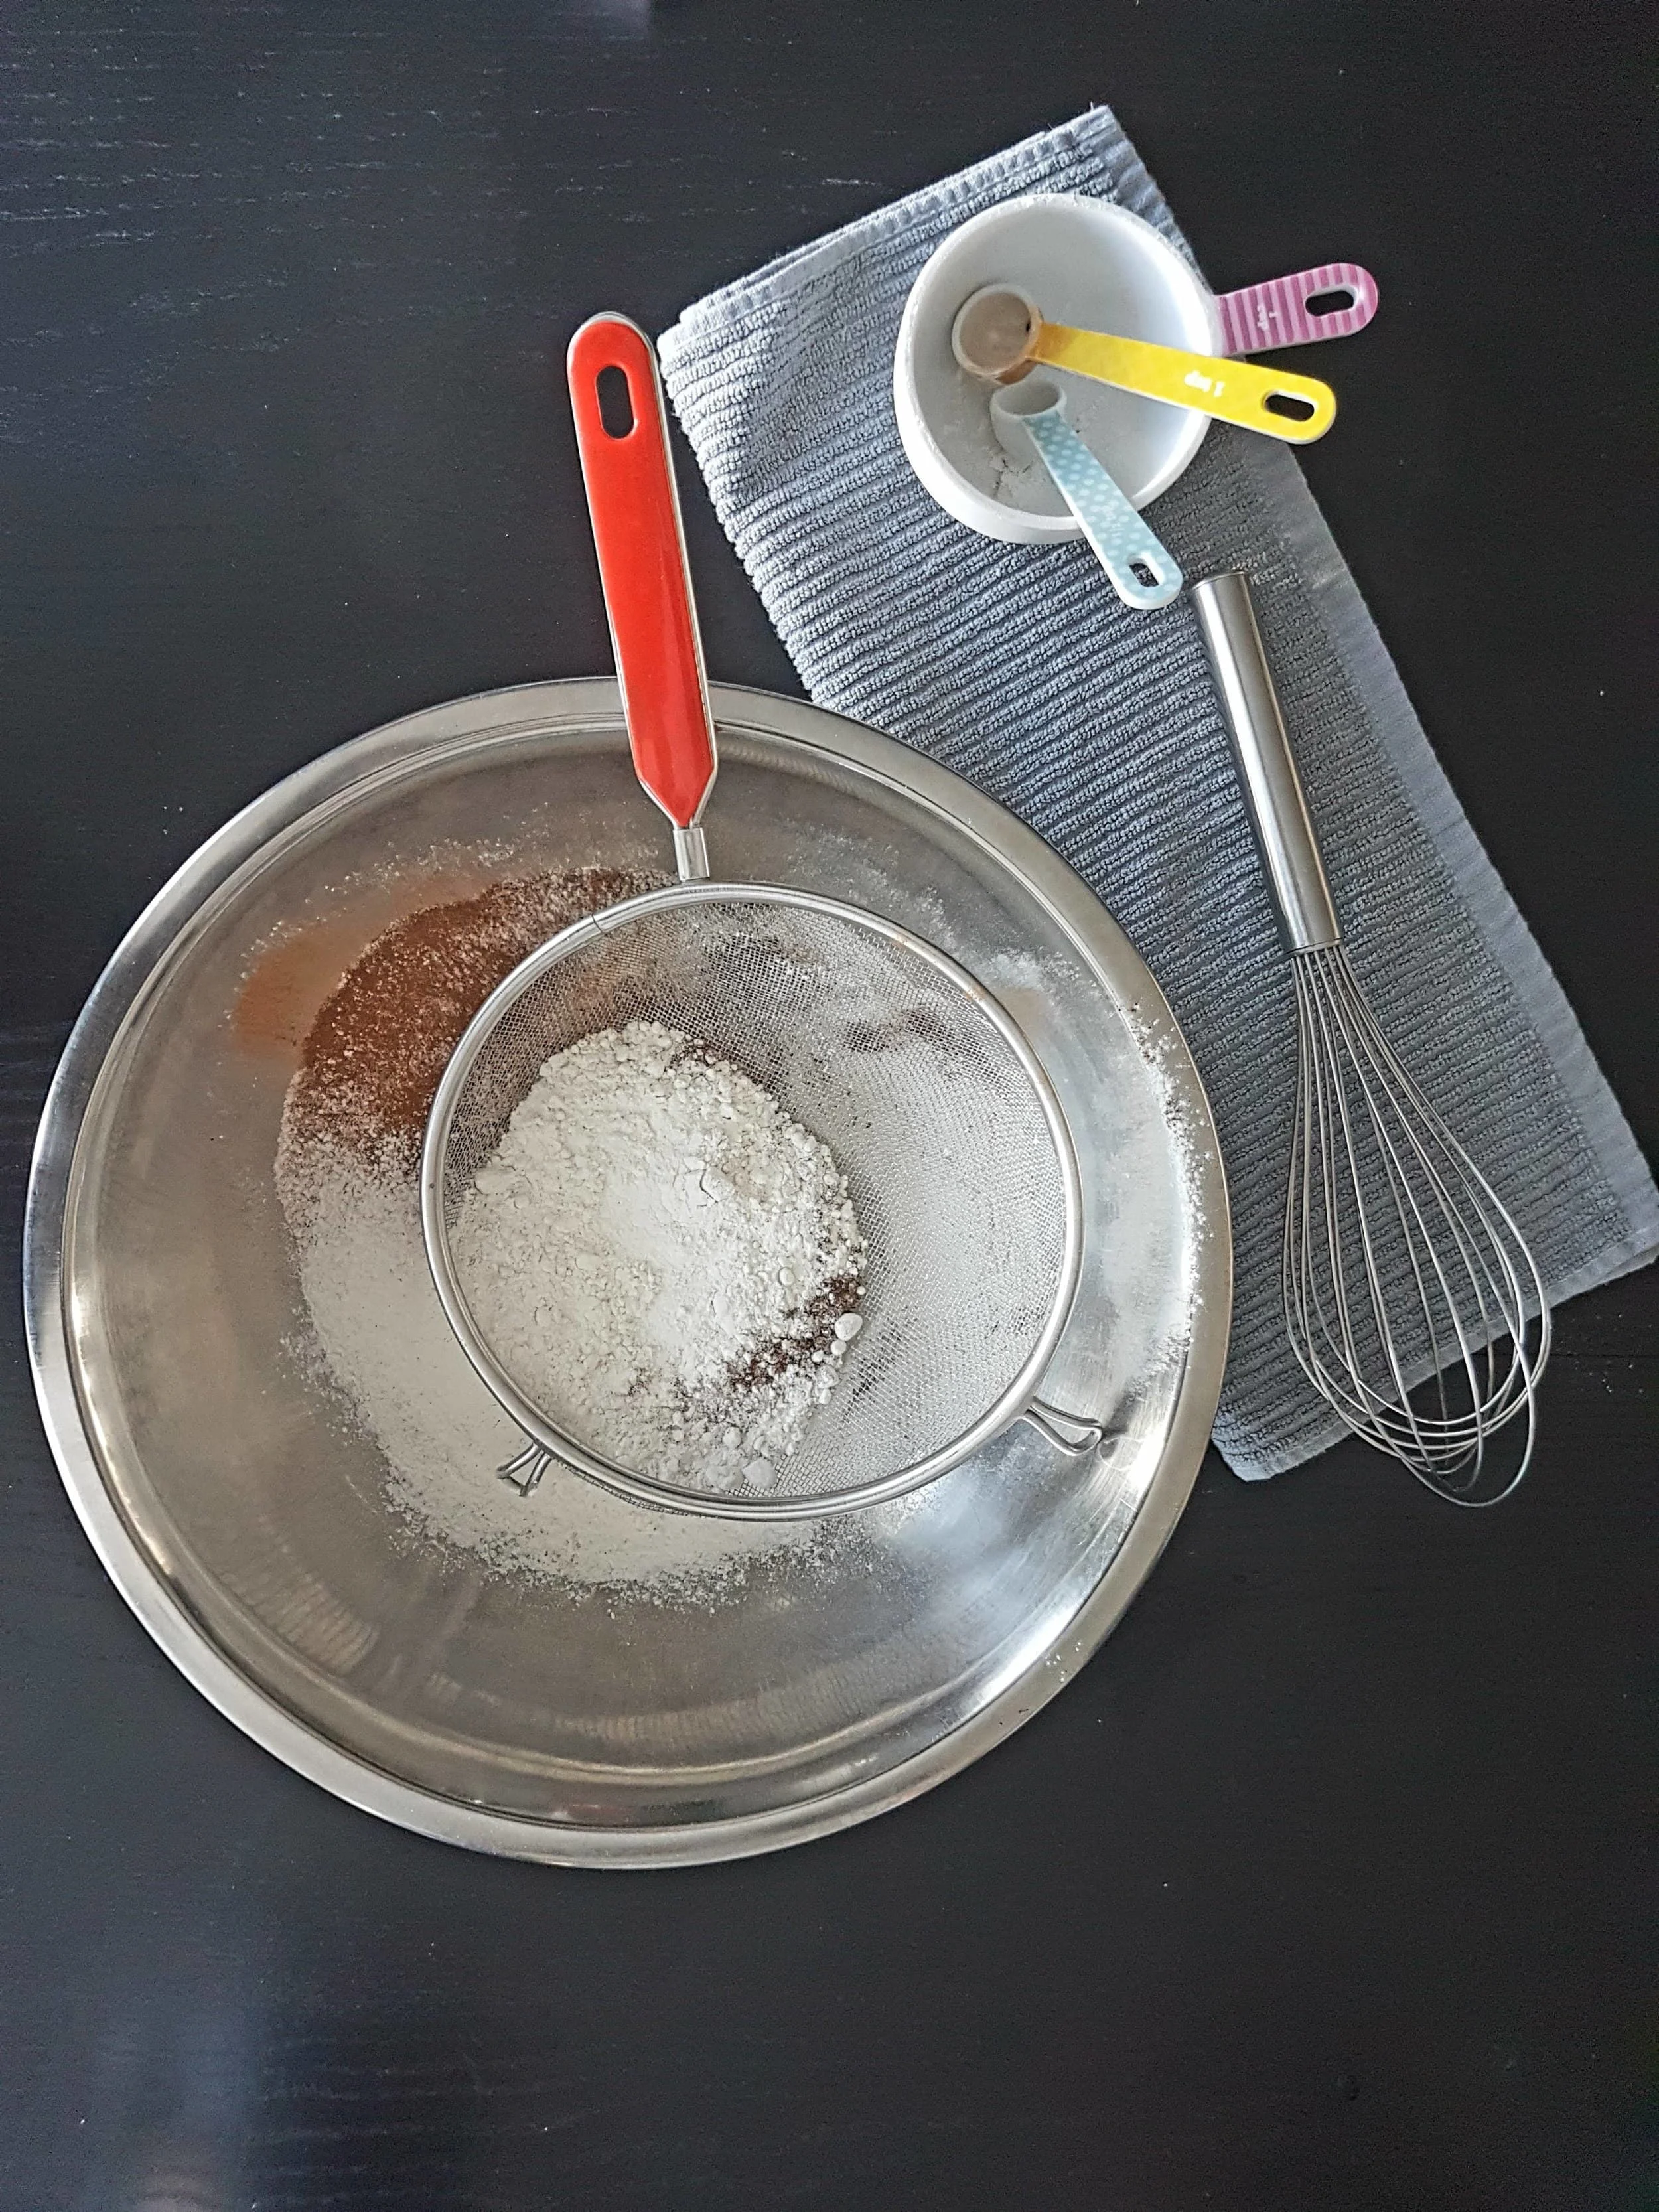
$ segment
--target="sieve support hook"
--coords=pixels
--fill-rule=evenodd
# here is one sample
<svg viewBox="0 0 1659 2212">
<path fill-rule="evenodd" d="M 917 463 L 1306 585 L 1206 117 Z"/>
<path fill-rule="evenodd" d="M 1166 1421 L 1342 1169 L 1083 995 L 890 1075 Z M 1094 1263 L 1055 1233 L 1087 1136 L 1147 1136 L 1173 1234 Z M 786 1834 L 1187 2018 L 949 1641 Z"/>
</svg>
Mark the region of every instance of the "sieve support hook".
<svg viewBox="0 0 1659 2212">
<path fill-rule="evenodd" d="M 497 1469 L 498 1476 L 526 1498 L 537 1488 L 552 1462 L 554 1455 L 539 1443 L 531 1442 L 517 1455 Z"/>
<path fill-rule="evenodd" d="M 1101 1445 L 1105 1435 L 1104 1425 L 1097 1420 L 1077 1415 L 1034 1399 L 1018 1418 L 1038 1431 L 1051 1445 L 1068 1457 L 1081 1459 L 1091 1455 Z"/>
</svg>

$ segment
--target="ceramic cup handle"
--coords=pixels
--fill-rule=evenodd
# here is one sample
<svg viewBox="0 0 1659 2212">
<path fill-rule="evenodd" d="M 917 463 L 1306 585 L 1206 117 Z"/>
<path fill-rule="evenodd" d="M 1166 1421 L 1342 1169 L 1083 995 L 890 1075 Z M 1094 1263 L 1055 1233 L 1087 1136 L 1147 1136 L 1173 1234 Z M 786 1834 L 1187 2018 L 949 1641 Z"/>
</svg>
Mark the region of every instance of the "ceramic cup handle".
<svg viewBox="0 0 1659 2212">
<path fill-rule="evenodd" d="M 1365 326 L 1376 313 L 1379 295 L 1375 279 L 1358 264 L 1329 264 L 1218 296 L 1223 331 L 1223 349 L 1232 356 L 1354 334 Z"/>
</svg>

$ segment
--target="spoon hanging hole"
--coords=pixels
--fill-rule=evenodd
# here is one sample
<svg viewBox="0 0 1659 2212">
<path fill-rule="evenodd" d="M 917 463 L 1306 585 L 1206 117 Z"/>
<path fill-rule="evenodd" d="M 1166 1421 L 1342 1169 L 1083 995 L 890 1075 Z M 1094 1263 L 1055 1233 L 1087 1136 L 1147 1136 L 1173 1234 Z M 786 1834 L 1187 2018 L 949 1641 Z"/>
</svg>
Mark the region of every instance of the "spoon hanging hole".
<svg viewBox="0 0 1659 2212">
<path fill-rule="evenodd" d="M 1309 296 L 1303 303 L 1305 312 L 1316 319 L 1346 312 L 1358 305 L 1358 295 L 1349 288 L 1339 287 Z"/>
</svg>

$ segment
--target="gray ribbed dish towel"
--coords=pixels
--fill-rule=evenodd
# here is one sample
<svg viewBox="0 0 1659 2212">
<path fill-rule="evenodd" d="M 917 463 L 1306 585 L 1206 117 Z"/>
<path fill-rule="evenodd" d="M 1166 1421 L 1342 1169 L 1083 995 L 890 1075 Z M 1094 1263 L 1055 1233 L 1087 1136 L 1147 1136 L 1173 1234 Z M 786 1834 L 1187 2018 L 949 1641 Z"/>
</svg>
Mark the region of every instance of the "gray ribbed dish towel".
<svg viewBox="0 0 1659 2212">
<path fill-rule="evenodd" d="M 1288 966 L 1233 775 L 1227 740 L 1190 605 L 1135 614 L 1118 603 L 1085 548 L 1009 546 L 970 533 L 938 507 L 908 469 L 893 418 L 890 366 L 902 307 L 921 264 L 951 228 L 995 202 L 1036 191 L 1093 193 L 1135 210 L 1187 251 L 1162 198 L 1113 116 L 1099 108 L 878 212 L 692 306 L 660 342 L 665 380 L 721 519 L 814 701 L 901 738 L 964 775 L 1014 811 L 1064 855 L 1124 927 L 1162 983 L 1194 1052 L 1218 1121 L 1233 1202 L 1237 1286 L 1234 1335 L 1215 1438 L 1238 1474 L 1260 1478 L 1296 1465 L 1342 1433 L 1289 1352 L 1281 1308 L 1279 1252 L 1293 1088 L 1295 1019 Z M 1510 1204 L 1558 1299 L 1639 1266 L 1659 1249 L 1659 1194 L 1558 983 L 1466 821 L 1291 454 L 1283 445 L 1215 424 L 1194 465 L 1154 507 L 1155 526 L 1189 578 L 1246 568 L 1352 956 L 1382 1020 L 1430 1093 Z"/>
</svg>

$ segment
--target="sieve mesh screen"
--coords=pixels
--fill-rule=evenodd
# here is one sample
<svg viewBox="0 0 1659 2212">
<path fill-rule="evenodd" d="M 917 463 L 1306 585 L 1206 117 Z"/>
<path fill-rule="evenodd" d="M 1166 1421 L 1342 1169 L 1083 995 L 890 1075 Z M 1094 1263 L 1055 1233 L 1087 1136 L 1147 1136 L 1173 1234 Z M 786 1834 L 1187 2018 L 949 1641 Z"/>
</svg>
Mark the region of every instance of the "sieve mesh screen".
<svg viewBox="0 0 1659 2212">
<path fill-rule="evenodd" d="M 1070 1150 L 1039 1070 L 1007 1018 L 968 975 L 900 930 L 827 900 L 702 884 L 653 894 L 575 927 L 509 979 L 494 1018 L 464 1041 L 452 1074 L 447 1120 L 434 1123 L 442 1163 L 441 1224 L 432 1262 L 459 1294 L 484 1353 L 535 1406 L 548 1430 L 605 1462 L 617 1461 L 603 1436 L 582 1434 L 482 1336 L 447 1233 L 472 1182 L 548 1059 L 593 1031 L 645 1020 L 685 1032 L 770 1091 L 785 1112 L 824 1141 L 846 1177 L 868 1248 L 862 1322 L 829 1401 L 811 1413 L 798 1446 L 777 1470 L 775 1497 L 824 1499 L 896 1475 L 945 1450 L 1015 1390 L 1073 1285 L 1075 1227 Z M 666 1501 L 696 1498 L 696 1477 L 653 1486 Z"/>
</svg>

